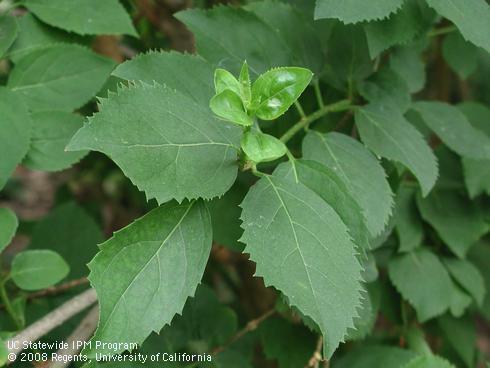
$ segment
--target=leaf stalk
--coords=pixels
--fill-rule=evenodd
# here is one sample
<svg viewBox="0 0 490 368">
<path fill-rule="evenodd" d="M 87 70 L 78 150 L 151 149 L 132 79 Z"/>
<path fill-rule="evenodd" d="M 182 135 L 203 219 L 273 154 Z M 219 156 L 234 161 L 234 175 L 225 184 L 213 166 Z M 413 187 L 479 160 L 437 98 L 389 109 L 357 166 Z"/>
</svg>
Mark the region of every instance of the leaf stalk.
<svg viewBox="0 0 490 368">
<path fill-rule="evenodd" d="M 318 104 L 320 109 L 323 108 L 324 108 L 325 105 L 324 104 L 322 95 L 319 82 L 318 79 L 315 79 L 315 80 L 313 83 L 314 90 L 317 101 Z"/>
</svg>

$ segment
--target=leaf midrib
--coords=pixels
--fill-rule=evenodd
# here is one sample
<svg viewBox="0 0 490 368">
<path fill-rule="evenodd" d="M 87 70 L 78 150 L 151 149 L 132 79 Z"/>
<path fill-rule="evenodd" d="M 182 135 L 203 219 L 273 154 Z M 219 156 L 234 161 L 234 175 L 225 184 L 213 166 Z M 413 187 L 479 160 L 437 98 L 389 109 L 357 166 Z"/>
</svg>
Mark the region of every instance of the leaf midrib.
<svg viewBox="0 0 490 368">
<path fill-rule="evenodd" d="M 316 294 L 313 288 L 311 279 L 306 262 L 300 248 L 299 243 L 294 225 L 295 222 L 293 221 L 291 216 L 279 192 L 274 183 L 268 175 L 266 177 L 275 193 L 281 204 L 286 214 L 291 228 L 294 236 L 296 248 L 301 257 L 303 266 L 307 275 L 308 279 L 308 285 L 313 295 L 313 297 L 318 316 L 320 316 L 318 304 Z"/>
</svg>

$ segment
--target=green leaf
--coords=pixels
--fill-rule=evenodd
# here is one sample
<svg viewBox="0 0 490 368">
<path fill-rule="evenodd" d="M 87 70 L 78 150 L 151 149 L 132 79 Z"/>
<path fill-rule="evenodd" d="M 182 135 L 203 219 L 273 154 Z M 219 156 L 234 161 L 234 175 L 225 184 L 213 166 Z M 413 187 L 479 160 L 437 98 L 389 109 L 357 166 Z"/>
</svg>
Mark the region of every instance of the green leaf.
<svg viewBox="0 0 490 368">
<path fill-rule="evenodd" d="M 460 285 L 472 296 L 479 306 L 482 306 L 486 291 L 483 277 L 476 266 L 468 261 L 459 259 L 445 258 L 444 263 L 450 274 L 456 281 Z"/>
<path fill-rule="evenodd" d="M 439 145 L 434 152 L 436 155 L 439 165 L 440 175 L 437 182 L 436 189 L 441 189 L 445 190 L 450 189 L 462 189 L 464 186 L 463 171 L 461 163 L 461 158 L 444 145 Z M 460 193 L 464 194 L 461 190 Z"/>
<path fill-rule="evenodd" d="M 69 266 L 59 254 L 50 250 L 28 250 L 17 254 L 12 262 L 10 276 L 17 286 L 25 290 L 40 290 L 51 286 L 62 280 L 69 272 Z"/>
<path fill-rule="evenodd" d="M 460 111 L 465 115 L 471 125 L 476 129 L 483 132 L 488 136 L 490 136 L 490 108 L 483 104 L 478 102 L 472 101 L 465 101 L 457 106 Z"/>
<path fill-rule="evenodd" d="M 318 22 L 314 22 L 311 16 L 306 16 L 289 4 L 275 0 L 267 0 L 265 1 L 252 2 L 245 7 L 255 13 L 265 24 L 267 24 L 273 29 L 289 48 L 288 52 L 291 54 L 291 61 L 287 64 L 308 68 L 318 75 L 323 71 L 325 62 L 324 61 L 325 57 L 321 42 L 320 37 L 327 37 L 324 32 L 319 32 L 318 27 Z"/>
<path fill-rule="evenodd" d="M 239 252 L 243 251 L 244 245 L 238 241 L 242 234 L 239 217 L 240 217 L 241 210 L 239 206 L 245 196 L 249 186 L 240 181 L 240 177 L 231 188 L 222 197 L 216 198 L 209 202 L 209 209 L 211 214 L 213 226 L 213 240 L 218 244 L 223 245 Z"/>
<path fill-rule="evenodd" d="M 30 109 L 34 111 L 47 110 L 57 110 L 70 111 L 80 107 L 87 103 L 103 85 L 114 66 L 114 62 L 83 47 L 73 44 L 68 45 L 59 45 L 35 51 L 22 58 L 15 66 L 9 77 L 8 86 L 15 94 L 22 97 Z"/>
<path fill-rule="evenodd" d="M 29 53 L 47 46 L 51 46 L 58 43 L 75 41 L 76 39 L 73 35 L 51 27 L 43 23 L 30 13 L 24 15 L 16 18 L 18 25 L 18 36 L 6 55 L 16 63 L 23 57 Z"/>
<path fill-rule="evenodd" d="M 415 309 L 417 313 L 418 320 L 422 323 L 445 312 L 450 306 L 452 290 L 452 282 L 446 270 L 438 258 L 433 253 L 426 249 L 422 248 L 403 255 L 399 255 L 390 260 L 388 266 L 389 278 L 400 293 Z"/>
<path fill-rule="evenodd" d="M 404 0 L 376 0 L 376 3 L 367 2 L 363 0 L 345 0 L 341 1 L 333 0 L 316 0 L 315 19 L 328 18 L 336 18 L 347 24 L 365 21 L 377 20 L 388 17 L 392 13 L 397 12 L 403 4 Z"/>
<path fill-rule="evenodd" d="M 435 9 L 439 14 L 453 22 L 457 26 L 464 38 L 479 47 L 481 47 L 490 52 L 490 40 L 486 35 L 490 33 L 490 9 L 488 4 L 483 0 L 426 0 L 429 6 Z"/>
<path fill-rule="evenodd" d="M 348 329 L 353 327 L 353 318 L 357 315 L 356 308 L 360 305 L 361 275 L 361 267 L 356 257 L 355 246 L 351 241 L 346 227 L 335 211 L 314 192 L 301 183 L 273 175 L 261 178 L 251 189 L 241 205 L 243 209 L 241 218 L 244 231 L 241 241 L 246 244 L 245 250 L 256 264 L 256 275 L 263 277 L 266 285 L 271 285 L 283 292 L 289 299 L 291 305 L 297 307 L 305 315 L 313 319 L 318 325 L 324 337 L 324 355 L 329 358 L 343 339 Z"/>
<path fill-rule="evenodd" d="M 451 296 L 450 311 L 453 316 L 458 318 L 464 315 L 466 309 L 470 306 L 472 302 L 472 298 L 457 285 L 458 284 L 453 283 L 453 288 Z"/>
<path fill-rule="evenodd" d="M 361 208 L 371 235 L 378 235 L 387 224 L 393 202 L 391 189 L 386 179 L 386 175 L 378 160 L 359 142 L 345 135 L 337 133 L 322 134 L 311 131 L 305 138 L 303 144 L 303 152 L 304 158 L 320 162 L 338 174 L 342 179 L 353 197 Z"/>
<path fill-rule="evenodd" d="M 427 195 L 434 185 L 438 174 L 437 161 L 432 151 L 421 135 L 403 116 L 397 109 L 391 107 L 375 104 L 371 104 L 357 110 L 355 116 L 356 124 L 363 142 L 369 148 L 377 155 L 392 160 L 402 163 L 405 166 L 416 176 L 421 186 L 423 195 Z"/>
<path fill-rule="evenodd" d="M 402 366 L 402 368 L 456 368 L 446 360 L 440 357 L 433 355 L 422 355 L 412 360 L 407 364 Z"/>
<path fill-rule="evenodd" d="M 239 76 L 240 91 L 240 95 L 243 101 L 246 108 L 248 108 L 249 104 L 250 104 L 252 95 L 251 86 L 251 82 L 250 78 L 248 65 L 246 61 L 245 61 L 242 66 Z"/>
<path fill-rule="evenodd" d="M 188 297 L 193 295 L 202 277 L 208 258 L 212 241 L 212 233 L 210 215 L 203 201 L 182 204 L 170 203 L 155 209 L 125 228 L 115 233 L 113 237 L 100 246 L 101 250 L 89 265 L 91 272 L 89 278 L 91 283 L 96 289 L 100 306 L 100 319 L 93 341 L 135 343 L 141 344 L 152 331 L 159 332 L 163 326 L 171 321 L 175 314 L 181 312 Z M 123 349 L 102 348 L 85 351 L 92 357 L 95 353 L 108 354 L 120 353 Z"/>
<path fill-rule="evenodd" d="M 83 117 L 79 115 L 61 111 L 44 111 L 32 113 L 31 117 L 33 121 L 33 130 L 30 147 L 26 157 L 22 164 L 33 170 L 53 171 L 57 171 L 65 169 L 77 162 L 86 155 L 87 151 L 70 152 L 66 152 L 65 148 L 68 143 L 77 130 L 82 127 Z"/>
<path fill-rule="evenodd" d="M 241 147 L 248 158 L 255 163 L 273 161 L 285 155 L 287 151 L 286 145 L 281 141 L 273 136 L 259 132 L 253 131 L 248 131 L 243 136 L 241 140 Z"/>
<path fill-rule="evenodd" d="M 395 225 L 394 217 L 392 216 L 381 233 L 371 238 L 371 248 L 374 250 L 380 248 L 385 245 L 389 245 L 394 246 L 395 244 L 394 238 L 392 237 L 391 236 L 393 232 Z"/>
<path fill-rule="evenodd" d="M 410 252 L 421 245 L 424 235 L 422 224 L 416 205 L 415 198 L 416 189 L 402 184 L 399 188 L 396 198 L 396 209 L 395 213 L 396 225 L 395 224 L 400 243 L 399 248 L 399 252 Z"/>
<path fill-rule="evenodd" d="M 253 121 L 251 117 L 246 112 L 241 99 L 236 93 L 229 89 L 226 89 L 221 92 L 213 97 L 210 101 L 209 105 L 211 109 L 215 114 L 221 118 L 236 124 L 244 126 L 249 126 L 253 125 Z"/>
<path fill-rule="evenodd" d="M 214 77 L 214 81 L 215 91 L 216 95 L 220 94 L 226 90 L 233 92 L 238 96 L 241 96 L 241 86 L 239 81 L 228 71 L 224 69 L 219 69 L 219 68 L 215 70 Z"/>
<path fill-rule="evenodd" d="M 243 64 L 244 60 L 246 60 L 252 74 L 256 76 L 272 68 L 292 64 L 292 55 L 287 46 L 274 30 L 252 13 L 240 8 L 234 8 L 227 6 L 217 6 L 209 10 L 197 9 L 192 9 L 177 13 L 176 17 L 184 23 L 194 34 L 197 52 L 214 66 L 229 70 L 233 75 L 238 75 Z M 228 31 L 223 32 L 224 28 Z"/>
<path fill-rule="evenodd" d="M 486 291 L 484 300 L 483 304 L 479 309 L 481 313 L 486 319 L 488 321 L 490 321 L 490 247 L 488 243 L 480 242 L 471 248 L 468 254 L 468 258 L 479 270 L 484 279 L 485 287 Z"/>
<path fill-rule="evenodd" d="M 425 2 L 416 0 L 405 1 L 405 2 L 400 10 L 392 15 L 388 18 L 379 21 L 366 23 L 364 26 L 369 47 L 370 54 L 372 58 L 376 57 L 383 51 L 397 44 L 406 44 L 427 29 L 432 23 L 434 16 L 432 9 L 428 8 Z"/>
<path fill-rule="evenodd" d="M 347 227 L 355 243 L 365 255 L 370 247 L 369 231 L 361 209 L 351 193 L 347 186 L 337 172 L 315 161 L 301 160 L 296 160 L 292 163 L 288 164 L 282 164 L 274 173 L 279 177 L 289 177 L 289 180 L 300 182 L 318 195 L 329 205 L 333 208 Z"/>
<path fill-rule="evenodd" d="M 427 342 L 425 334 L 423 330 L 418 326 L 412 323 L 412 326 L 408 326 L 404 329 L 403 333 L 403 337 L 406 341 L 406 343 L 410 349 L 417 353 L 421 355 L 428 355 L 432 354 L 431 348 Z"/>
<path fill-rule="evenodd" d="M 0 209 L 0 252 L 4 250 L 10 243 L 14 236 L 17 230 L 18 224 L 18 220 L 14 212 L 10 208 L 2 207 Z"/>
<path fill-rule="evenodd" d="M 7 348 L 7 340 L 3 338 L 1 338 L 0 341 L 0 366 L 6 366 L 9 361 L 8 356 L 9 352 Z"/>
<path fill-rule="evenodd" d="M 457 107 L 441 102 L 415 102 L 413 107 L 422 117 L 427 126 L 436 133 L 443 142 L 451 149 L 462 156 L 475 159 L 490 159 L 490 138 L 482 132 L 471 125 L 466 117 Z"/>
<path fill-rule="evenodd" d="M 411 101 L 410 92 L 407 84 L 403 78 L 389 68 L 384 68 L 360 84 L 359 91 L 362 96 L 371 103 L 381 105 L 388 105 L 401 111 L 404 112 L 410 107 Z"/>
<path fill-rule="evenodd" d="M 127 80 L 134 81 L 142 81 L 148 84 L 158 83 L 179 91 L 207 108 L 210 100 L 214 94 L 213 78 L 214 68 L 207 62 L 199 56 L 187 54 L 183 54 L 172 51 L 170 52 L 151 52 L 144 54 L 139 54 L 134 58 L 118 65 L 111 75 Z"/>
<path fill-rule="evenodd" d="M 463 157 L 462 164 L 463 162 L 464 175 L 465 183 L 471 198 L 473 198 L 483 193 L 490 195 L 490 160 L 477 160 Z M 463 103 L 457 106 L 463 113 L 465 115 L 472 126 L 481 131 L 486 133 L 487 137 L 490 137 L 490 109 L 484 105 L 472 101 Z"/>
<path fill-rule="evenodd" d="M 14 17 L 6 15 L 0 15 L 0 59 L 16 39 L 18 32 L 18 27 L 16 19 Z"/>
<path fill-rule="evenodd" d="M 25 327 L 26 317 L 26 294 L 24 293 L 20 293 L 11 300 L 12 310 L 13 310 L 18 322 L 19 322 L 20 326 Z M 13 328 L 9 328 L 9 330 L 14 330 L 18 327 L 11 327 Z M 2 328 L 4 329 L 7 327 L 5 326 Z"/>
<path fill-rule="evenodd" d="M 443 333 L 446 340 L 448 340 L 452 347 L 458 354 L 465 364 L 470 368 L 475 366 L 475 355 L 476 337 L 475 324 L 472 318 L 468 317 L 457 319 L 447 314 L 438 319 L 438 325 Z"/>
<path fill-rule="evenodd" d="M 56 207 L 45 217 L 38 222 L 34 227 L 31 236 L 30 249 L 41 249 L 48 246 L 62 256 L 70 266 L 70 272 L 67 279 L 76 279 L 87 276 L 88 272 L 87 263 L 94 257 L 97 252 L 97 244 L 103 241 L 103 235 L 99 226 L 89 214 L 82 208 L 73 202 L 67 202 Z"/>
<path fill-rule="evenodd" d="M 485 193 L 490 196 L 490 160 L 476 160 L 467 158 L 463 158 L 462 162 L 463 162 L 465 180 L 466 186 L 471 198 L 475 198 L 478 194 Z"/>
<path fill-rule="evenodd" d="M 361 261 L 363 268 L 362 277 L 366 283 L 371 283 L 377 280 L 379 276 L 379 272 L 376 264 L 376 260 L 373 254 L 374 253 L 367 253 L 365 258 L 363 260 L 361 257 Z"/>
<path fill-rule="evenodd" d="M 274 360 L 278 362 L 278 368 L 292 368 L 303 367 L 312 356 L 315 345 L 315 335 L 303 326 L 295 325 L 280 317 L 276 317 L 268 320 L 261 324 L 259 331 L 261 340 L 261 344 L 264 350 L 265 357 L 269 360 Z"/>
<path fill-rule="evenodd" d="M 193 350 L 191 346 L 201 342 L 207 350 L 225 343 L 233 336 L 237 329 L 238 325 L 237 317 L 234 311 L 220 302 L 215 292 L 206 285 L 202 284 L 198 286 L 194 297 L 187 300 L 181 315 L 176 315 L 172 320 L 171 324 L 164 327 L 160 332 L 158 337 L 154 334 L 149 339 L 155 340 L 157 351 L 162 351 L 162 344 L 166 342 L 173 351 L 186 350 Z M 145 341 L 143 348 L 147 347 L 147 342 L 151 343 L 154 341 Z"/>
<path fill-rule="evenodd" d="M 371 333 L 375 325 L 378 315 L 380 300 L 380 295 L 381 291 L 377 283 L 368 283 L 366 285 L 367 291 L 362 301 L 362 305 L 359 311 L 359 317 L 354 320 L 355 329 L 350 330 L 346 339 L 351 341 L 362 340 Z"/>
<path fill-rule="evenodd" d="M 22 3 L 24 5 L 41 20 L 47 24 L 80 34 L 125 34 L 138 36 L 133 26 L 130 18 L 123 7 L 118 0 L 105 0 L 101 2 L 98 0 L 85 0 L 81 1 L 71 0 L 23 0 Z"/>
<path fill-rule="evenodd" d="M 160 204 L 174 198 L 180 201 L 199 197 L 210 198 L 221 195 L 229 189 L 235 180 L 237 173 L 237 151 L 241 132 L 239 128 L 217 120 L 209 109 L 199 105 L 190 98 L 177 91 L 164 86 L 143 84 L 120 90 L 117 95 L 113 94 L 106 100 L 102 100 L 99 110 L 74 136 L 67 149 L 72 150 L 92 149 L 109 155 L 140 190 L 144 190 L 149 198 L 155 198 Z"/>
<path fill-rule="evenodd" d="M 425 85 L 426 80 L 425 69 L 425 65 L 418 51 L 412 46 L 404 46 L 402 47 L 398 47 L 390 54 L 390 68 L 393 70 L 403 78 L 407 84 L 411 93 L 419 92 Z"/>
<path fill-rule="evenodd" d="M 444 58 L 451 68 L 458 74 L 461 79 L 466 79 L 477 69 L 478 52 L 478 48 L 465 40 L 459 32 L 452 32 L 445 37 L 442 47 L 442 50 Z"/>
<path fill-rule="evenodd" d="M 417 355 L 412 351 L 393 346 L 381 345 L 373 345 L 371 346 L 362 346 L 347 352 L 346 354 L 336 361 L 335 368 L 363 368 L 372 367 L 395 368 L 400 368 Z"/>
<path fill-rule="evenodd" d="M 286 112 L 289 108 L 300 96 L 309 84 L 312 78 L 312 72 L 307 69 L 295 67 L 283 67 L 270 70 L 259 76 L 252 86 L 252 96 L 251 109 L 260 119 L 267 120 L 274 120 Z"/>
<path fill-rule="evenodd" d="M 374 70 L 374 64 L 370 57 L 367 43 L 363 28 L 359 25 L 355 25 L 345 26 L 338 23 L 332 28 L 332 33 L 327 46 L 329 50 L 335 50 L 335 52 L 331 52 L 327 54 L 327 67 L 325 71 L 327 82 L 336 88 L 347 92 L 352 91 L 357 85 L 361 81 L 371 74 Z"/>
<path fill-rule="evenodd" d="M 22 160 L 29 149 L 32 125 L 31 120 L 26 107 L 21 99 L 13 93 L 4 87 L 0 87 L 0 109 L 2 117 L 0 120 L 0 147 L 2 147 L 2 157 L 0 160 L 0 191 L 4 186 L 8 179 L 16 167 Z"/>
<path fill-rule="evenodd" d="M 427 222 L 435 229 L 440 237 L 448 246 L 454 254 L 461 258 L 464 258 L 470 246 L 474 244 L 481 236 L 487 232 L 488 228 L 480 209 L 476 204 L 465 197 L 454 191 L 435 190 L 426 198 L 417 197 L 417 204 L 423 218 Z"/>
</svg>

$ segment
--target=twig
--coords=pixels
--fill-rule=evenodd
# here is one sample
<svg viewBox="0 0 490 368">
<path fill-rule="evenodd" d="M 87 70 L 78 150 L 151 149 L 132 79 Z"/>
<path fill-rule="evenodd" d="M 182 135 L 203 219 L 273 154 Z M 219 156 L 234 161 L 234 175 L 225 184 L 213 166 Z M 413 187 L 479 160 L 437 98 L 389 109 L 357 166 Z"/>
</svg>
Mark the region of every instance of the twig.
<svg viewBox="0 0 490 368">
<path fill-rule="evenodd" d="M 83 285 L 88 283 L 88 279 L 85 277 L 67 282 L 56 286 L 51 287 L 29 294 L 27 297 L 28 300 L 36 299 L 41 297 L 57 295 L 69 290 L 78 286 Z"/>
<path fill-rule="evenodd" d="M 26 297 L 27 300 L 31 300 L 48 296 L 54 296 L 65 292 L 69 290 L 78 286 L 83 285 L 88 283 L 88 279 L 86 277 L 66 282 L 57 286 L 50 287 L 39 291 L 28 294 Z M 6 303 L 0 305 L 0 309 L 6 309 Z"/>
<path fill-rule="evenodd" d="M 324 361 L 323 358 L 322 353 L 323 339 L 322 335 L 320 335 L 317 341 L 316 347 L 311 358 L 309 359 L 308 363 L 305 368 L 319 368 L 319 366 L 320 362 Z"/>
<path fill-rule="evenodd" d="M 212 355 L 215 355 L 223 351 L 235 342 L 248 333 L 253 331 L 257 329 L 261 323 L 276 313 L 276 309 L 271 309 L 266 312 L 257 318 L 249 321 L 243 329 L 239 331 L 233 336 L 223 345 L 216 348 L 212 350 Z"/>
<path fill-rule="evenodd" d="M 91 337 L 97 326 L 99 314 L 99 308 L 96 304 L 83 319 L 76 329 L 72 332 L 65 341 L 68 345 L 68 349 L 61 349 L 56 352 L 58 357 L 57 361 L 53 361 L 49 366 L 49 368 L 64 368 L 69 366 L 71 362 L 70 358 L 78 354 L 80 350 L 78 342 L 85 342 Z"/>
<path fill-rule="evenodd" d="M 344 111 L 352 108 L 350 100 L 342 100 L 329 105 L 326 105 L 322 108 L 309 115 L 302 118 L 294 125 L 290 129 L 284 133 L 280 140 L 285 143 L 289 141 L 294 135 L 302 129 L 307 127 L 310 123 L 318 119 L 331 112 L 335 112 Z"/>
<path fill-rule="evenodd" d="M 445 34 L 450 33 L 457 30 L 457 27 L 453 25 L 449 25 L 449 26 L 438 28 L 428 32 L 427 35 L 429 37 L 433 37 Z"/>
<path fill-rule="evenodd" d="M 25 342 L 29 342 L 36 341 L 63 323 L 89 306 L 95 303 L 97 299 L 95 289 L 89 289 L 69 300 L 56 309 L 52 311 L 7 341 L 8 353 L 12 354 L 16 354 L 23 350 Z M 15 360 L 15 356 L 11 359 L 11 362 Z"/>
</svg>

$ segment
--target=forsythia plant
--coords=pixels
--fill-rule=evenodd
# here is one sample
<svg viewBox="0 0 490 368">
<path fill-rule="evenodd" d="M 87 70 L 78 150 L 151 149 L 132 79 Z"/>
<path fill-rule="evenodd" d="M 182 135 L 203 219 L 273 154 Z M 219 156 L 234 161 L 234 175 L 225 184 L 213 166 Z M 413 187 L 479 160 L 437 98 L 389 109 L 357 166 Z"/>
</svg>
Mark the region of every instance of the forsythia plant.
<svg viewBox="0 0 490 368">
<path fill-rule="evenodd" d="M 238 1 L 214 6 L 212 1 L 196 1 L 191 9 L 187 1 L 143 0 L 0 0 L 0 249 L 2 253 L 0 363 L 21 367 L 250 367 L 417 368 L 484 367 L 490 355 L 490 7 L 485 0 L 287 0 Z M 48 186 L 48 214 L 35 199 L 41 185 Z"/>
</svg>

